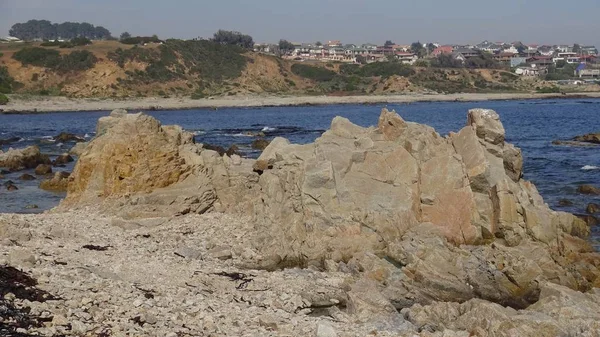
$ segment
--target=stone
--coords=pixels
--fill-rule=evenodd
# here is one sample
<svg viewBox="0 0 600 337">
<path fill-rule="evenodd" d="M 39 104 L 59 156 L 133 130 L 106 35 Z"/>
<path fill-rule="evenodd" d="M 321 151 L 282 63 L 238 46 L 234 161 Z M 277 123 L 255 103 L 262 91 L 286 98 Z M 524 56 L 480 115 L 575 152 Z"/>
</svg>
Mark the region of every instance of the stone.
<svg viewBox="0 0 600 337">
<path fill-rule="evenodd" d="M 325 322 L 318 322 L 316 330 L 315 337 L 337 337 L 337 333 L 334 327 L 333 327 L 329 324 Z"/>
<path fill-rule="evenodd" d="M 259 317 L 259 325 L 269 330 L 274 331 L 278 330 L 278 323 L 274 318 L 267 315 L 264 315 Z"/>
<path fill-rule="evenodd" d="M 52 322 L 53 325 L 58 326 L 67 326 L 69 323 L 68 319 L 62 315 L 54 315 L 51 322 Z"/>
<path fill-rule="evenodd" d="M 200 251 L 193 248 L 187 247 L 184 246 L 177 249 L 174 253 L 179 256 L 182 257 L 189 259 L 201 259 L 202 255 Z"/>
<path fill-rule="evenodd" d="M 74 159 L 67 153 L 63 153 L 56 158 L 53 163 L 54 166 L 66 165 L 67 164 L 74 161 Z"/>
<path fill-rule="evenodd" d="M 23 149 L 10 149 L 6 152 L 0 154 L 0 167 L 5 167 L 11 172 L 34 168 L 41 164 L 51 164 L 50 160 L 48 156 L 41 153 L 39 147 L 35 146 L 30 146 Z"/>
<path fill-rule="evenodd" d="M 577 136 L 573 139 L 574 141 L 590 143 L 595 144 L 600 144 L 600 133 L 589 133 L 591 134 L 580 135 L 582 136 Z"/>
<path fill-rule="evenodd" d="M 4 185 L 6 186 L 6 190 L 11 191 L 16 191 L 20 189 L 15 185 L 11 183 Z"/>
<path fill-rule="evenodd" d="M 594 214 L 600 212 L 600 205 L 595 203 L 589 203 L 586 208 L 586 212 L 590 214 Z"/>
<path fill-rule="evenodd" d="M 9 240 L 15 242 L 19 243 L 23 243 L 31 240 L 32 234 L 29 228 L 29 224 L 25 222 L 16 222 L 0 221 L 0 238 Z"/>
<path fill-rule="evenodd" d="M 19 266 L 32 267 L 36 262 L 36 258 L 29 250 L 23 249 L 17 249 L 10 252 L 9 256 L 9 260 L 12 265 Z"/>
<path fill-rule="evenodd" d="M 39 164 L 35 169 L 35 174 L 38 175 L 46 175 L 52 173 L 52 167 L 48 164 Z"/>
<path fill-rule="evenodd" d="M 62 171 L 60 172 L 56 172 L 53 178 L 41 181 L 39 187 L 44 190 L 56 192 L 66 192 L 68 185 L 70 173 Z"/>
<path fill-rule="evenodd" d="M 558 203 L 559 206 L 572 206 L 573 204 L 573 202 L 571 200 L 567 199 L 560 199 Z"/>
<path fill-rule="evenodd" d="M 209 250 L 208 253 L 210 255 L 214 258 L 221 260 L 227 260 L 232 258 L 232 254 L 230 248 L 226 246 L 218 246 Z"/>
<path fill-rule="evenodd" d="M 28 181 L 34 180 L 36 179 L 35 176 L 28 174 L 22 174 L 19 178 L 19 180 Z"/>
<path fill-rule="evenodd" d="M 261 138 L 257 139 L 255 139 L 251 144 L 252 149 L 263 150 L 269 145 L 269 141 L 265 139 Z"/>
<path fill-rule="evenodd" d="M 467 125 L 470 125 L 474 127 L 478 137 L 483 140 L 492 144 L 500 144 L 504 142 L 505 136 L 505 131 L 498 114 L 495 111 L 487 109 L 473 109 L 468 111 Z"/>
<path fill-rule="evenodd" d="M 65 143 L 70 142 L 84 142 L 85 140 L 84 138 L 71 133 L 63 132 L 61 132 L 61 133 L 53 138 L 57 142 Z"/>
<path fill-rule="evenodd" d="M 68 154 L 73 155 L 78 157 L 82 155 L 82 154 L 85 150 L 87 148 L 88 142 L 77 142 L 68 152 Z"/>
<path fill-rule="evenodd" d="M 598 188 L 592 185 L 581 185 L 577 188 L 577 192 L 582 193 L 580 194 L 596 195 L 600 195 L 600 188 Z"/>
</svg>

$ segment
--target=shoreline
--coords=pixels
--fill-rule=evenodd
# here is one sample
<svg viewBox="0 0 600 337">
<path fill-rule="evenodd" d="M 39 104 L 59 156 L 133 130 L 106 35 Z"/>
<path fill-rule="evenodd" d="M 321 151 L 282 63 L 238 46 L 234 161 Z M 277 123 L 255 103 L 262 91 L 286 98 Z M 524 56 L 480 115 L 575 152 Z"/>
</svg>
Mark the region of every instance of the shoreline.
<svg viewBox="0 0 600 337">
<path fill-rule="evenodd" d="M 600 92 L 584 92 L 580 93 L 556 94 L 521 93 L 474 93 L 452 94 L 425 94 L 362 96 L 256 96 L 232 97 L 194 100 L 190 98 L 137 98 L 117 100 L 108 98 L 74 98 L 37 96 L 24 99 L 16 95 L 11 95 L 9 103 L 0 107 L 0 114 L 35 114 L 59 112 L 79 112 L 108 111 L 120 108 L 128 110 L 181 110 L 204 109 L 269 107 L 339 105 L 348 104 L 374 104 L 389 103 L 394 104 L 424 102 L 466 102 L 512 100 L 556 99 L 600 98 Z"/>
</svg>

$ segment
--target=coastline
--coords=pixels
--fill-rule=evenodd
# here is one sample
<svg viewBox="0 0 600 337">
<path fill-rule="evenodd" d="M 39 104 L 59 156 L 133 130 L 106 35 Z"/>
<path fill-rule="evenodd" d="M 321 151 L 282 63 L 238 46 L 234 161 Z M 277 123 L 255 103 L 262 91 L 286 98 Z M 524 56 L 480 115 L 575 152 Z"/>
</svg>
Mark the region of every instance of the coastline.
<svg viewBox="0 0 600 337">
<path fill-rule="evenodd" d="M 229 97 L 194 100 L 190 98 L 161 98 L 157 97 L 124 99 L 117 100 L 108 98 L 81 98 L 49 97 L 43 96 L 22 98 L 17 95 L 12 95 L 8 104 L 0 107 L 0 114 L 28 114 L 60 112 L 108 111 L 120 108 L 131 110 L 178 110 L 201 109 L 259 107 L 323 105 L 354 104 L 406 103 L 423 102 L 447 102 L 452 101 L 467 102 L 501 100 L 557 99 L 580 98 L 600 98 L 600 92 L 583 92 L 582 93 L 554 94 L 522 93 L 472 93 L 450 94 L 423 94 L 364 96 L 259 96 Z"/>
</svg>

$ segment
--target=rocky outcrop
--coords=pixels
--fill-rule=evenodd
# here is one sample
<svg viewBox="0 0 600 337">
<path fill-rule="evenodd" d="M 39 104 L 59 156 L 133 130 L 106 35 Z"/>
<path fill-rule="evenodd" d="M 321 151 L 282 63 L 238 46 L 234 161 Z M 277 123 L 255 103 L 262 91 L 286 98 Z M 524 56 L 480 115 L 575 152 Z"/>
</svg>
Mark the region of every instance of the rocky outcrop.
<svg viewBox="0 0 600 337">
<path fill-rule="evenodd" d="M 68 153 L 64 153 L 60 155 L 53 161 L 53 165 L 56 166 L 66 165 L 67 164 L 74 161 L 74 160 Z"/>
<path fill-rule="evenodd" d="M 50 164 L 51 162 L 48 156 L 44 154 L 41 154 L 39 147 L 35 146 L 30 146 L 23 149 L 10 149 L 6 152 L 0 153 L 0 167 L 6 168 L 10 171 L 16 171 L 35 168 L 40 164 Z"/>
<path fill-rule="evenodd" d="M 498 115 L 490 110 L 469 110 L 466 127 L 444 138 L 427 126 L 404 121 L 397 113 L 383 110 L 376 127 L 362 128 L 341 117 L 334 118 L 329 129 L 313 143 L 303 145 L 291 144 L 284 138 L 275 138 L 256 161 L 221 155 L 194 143 L 191 135 L 174 126 L 161 126 L 154 118 L 141 114 L 113 113 L 99 121 L 97 134 L 80 157 L 69 181 L 67 197 L 61 205 L 65 208 L 96 204 L 124 219 L 219 211 L 250 216 L 255 227 L 247 241 L 259 254 L 248 256 L 243 264 L 247 267 L 271 270 L 288 267 L 309 267 L 357 273 L 370 289 L 376 288 L 389 306 L 398 309 L 444 301 L 461 303 L 480 298 L 520 310 L 539 300 L 545 284 L 549 282 L 584 291 L 600 284 L 599 258 L 584 239 L 590 232 L 585 223 L 571 214 L 553 211 L 546 205 L 533 184 L 522 179 L 523 159 L 520 150 L 505 142 L 504 129 Z M 363 297 L 361 288 L 352 288 L 356 296 L 349 303 L 358 316 L 386 309 Z"/>
<path fill-rule="evenodd" d="M 41 189 L 54 192 L 66 192 L 68 184 L 68 179 L 70 175 L 68 172 L 56 172 L 52 178 L 53 179 L 47 179 L 42 181 L 39 186 Z"/>
<path fill-rule="evenodd" d="M 582 142 L 597 144 L 600 144 L 600 133 L 589 133 L 591 134 L 587 134 L 575 137 L 573 140 L 575 141 Z"/>
</svg>

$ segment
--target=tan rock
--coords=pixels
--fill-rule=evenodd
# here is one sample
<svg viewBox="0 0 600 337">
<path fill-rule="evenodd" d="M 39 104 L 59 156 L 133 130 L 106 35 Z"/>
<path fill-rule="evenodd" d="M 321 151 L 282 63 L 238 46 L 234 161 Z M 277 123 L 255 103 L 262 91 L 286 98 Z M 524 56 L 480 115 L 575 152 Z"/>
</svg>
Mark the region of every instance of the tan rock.
<svg viewBox="0 0 600 337">
<path fill-rule="evenodd" d="M 25 169 L 31 169 L 36 167 L 41 164 L 50 164 L 51 162 L 48 156 L 41 153 L 39 147 L 35 146 L 30 146 L 23 149 L 10 149 L 6 152 L 0 153 L 0 167 L 4 167 L 11 171 L 17 171 Z"/>
</svg>

